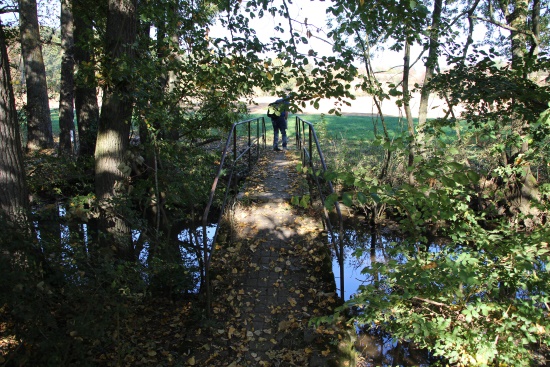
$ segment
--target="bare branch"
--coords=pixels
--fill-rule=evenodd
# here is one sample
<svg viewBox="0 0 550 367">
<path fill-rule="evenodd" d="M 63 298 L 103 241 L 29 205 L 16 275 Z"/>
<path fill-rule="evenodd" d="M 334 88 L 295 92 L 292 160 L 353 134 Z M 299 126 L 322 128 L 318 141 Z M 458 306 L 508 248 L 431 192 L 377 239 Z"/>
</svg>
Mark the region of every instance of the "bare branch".
<svg viewBox="0 0 550 367">
<path fill-rule="evenodd" d="M 0 8 L 0 14 L 14 13 L 18 13 L 19 12 L 19 8 L 15 6 L 7 6 Z"/>
<path fill-rule="evenodd" d="M 492 24 L 507 30 L 514 32 L 523 33 L 523 34 L 532 35 L 532 32 L 523 30 L 520 30 L 510 26 L 506 25 L 505 23 L 499 22 L 493 19 L 489 19 L 476 16 L 474 16 L 473 14 L 471 18 Z"/>
<path fill-rule="evenodd" d="M 442 303 L 431 300 L 418 297 L 415 297 L 417 296 L 411 298 L 427 303 L 437 306 L 442 307 L 449 308 L 451 307 L 447 305 Z"/>
</svg>

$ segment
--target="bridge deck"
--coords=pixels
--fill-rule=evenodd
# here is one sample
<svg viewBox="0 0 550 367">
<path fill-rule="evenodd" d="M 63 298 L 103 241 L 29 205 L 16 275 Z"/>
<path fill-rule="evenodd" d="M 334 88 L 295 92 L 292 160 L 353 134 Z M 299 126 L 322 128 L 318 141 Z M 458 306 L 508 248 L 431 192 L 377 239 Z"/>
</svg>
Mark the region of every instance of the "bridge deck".
<svg viewBox="0 0 550 367">
<path fill-rule="evenodd" d="M 204 365 L 215 366 L 316 366 L 337 365 L 337 331 L 327 326 L 316 327 L 308 324 L 311 318 L 331 314 L 338 301 L 331 266 L 330 254 L 320 219 L 310 216 L 311 212 L 290 205 L 291 196 L 307 193 L 307 187 L 296 171 L 296 152 L 269 152 L 261 158 L 238 197 L 238 201 L 226 219 L 225 227 L 230 229 L 222 234 L 214 253 L 211 268 L 211 275 L 213 291 L 213 318 L 220 322 L 219 341 L 226 346 L 220 346 L 219 353 L 212 353 Z"/>
</svg>

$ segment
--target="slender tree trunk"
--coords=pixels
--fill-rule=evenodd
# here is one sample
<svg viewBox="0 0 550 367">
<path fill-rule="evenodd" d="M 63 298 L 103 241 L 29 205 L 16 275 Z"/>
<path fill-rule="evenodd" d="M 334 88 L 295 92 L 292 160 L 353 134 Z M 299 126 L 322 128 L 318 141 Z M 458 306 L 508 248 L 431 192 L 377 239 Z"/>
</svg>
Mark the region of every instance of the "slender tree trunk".
<svg viewBox="0 0 550 367">
<path fill-rule="evenodd" d="M 96 195 L 102 209 L 100 214 L 99 229 L 105 236 L 100 239 L 102 248 L 111 248 L 115 246 L 115 254 L 117 258 L 127 260 L 135 260 L 129 224 L 117 209 L 121 203 L 117 202 L 124 197 L 129 173 L 123 170 L 125 163 L 125 156 L 129 143 L 129 137 L 133 107 L 132 87 L 128 77 L 132 73 L 132 69 L 122 69 L 131 67 L 135 55 L 132 47 L 136 38 L 137 26 L 137 0 L 109 0 L 109 11 L 107 19 L 105 50 L 104 72 L 110 74 L 110 82 L 104 87 L 102 104 L 95 155 L 96 163 Z"/>
<path fill-rule="evenodd" d="M 60 98 L 59 105 L 59 124 L 60 128 L 59 145 L 59 153 L 71 155 L 75 153 L 75 149 L 74 145 L 75 139 L 74 112 L 74 58 L 73 51 L 74 41 L 73 32 L 74 26 L 73 22 L 72 7 L 69 0 L 61 0 L 61 46 L 63 54 L 61 64 Z"/>
<path fill-rule="evenodd" d="M 79 157 L 90 157 L 94 155 L 96 142 L 99 119 L 99 108 L 97 98 L 97 84 L 93 68 L 89 67 L 92 62 L 92 55 L 88 48 L 87 44 L 93 36 L 93 31 L 92 24 L 87 14 L 87 9 L 73 1 L 74 29 L 74 57 L 77 68 L 77 72 L 75 84 L 75 105 L 78 131 L 79 153 Z"/>
<path fill-rule="evenodd" d="M 25 69 L 25 73 L 27 97 L 26 116 L 27 114 L 27 150 L 30 151 L 53 148 L 53 138 L 45 69 L 42 53 L 38 21 L 36 0 L 19 0 L 21 48 Z"/>
<path fill-rule="evenodd" d="M 409 156 L 408 160 L 409 174 L 409 183 L 412 184 L 415 182 L 414 175 L 412 169 L 411 169 L 414 163 L 414 152 L 416 148 L 416 143 L 414 123 L 410 106 L 409 76 L 410 74 L 410 43 L 406 40 L 404 51 L 403 80 L 403 103 L 406 117 L 407 121 L 408 131 L 410 140 L 409 145 Z"/>
<path fill-rule="evenodd" d="M 368 84 L 369 89 L 383 93 L 383 92 L 370 64 L 370 50 L 368 44 L 368 37 L 364 42 L 360 33 L 356 31 L 357 38 L 361 48 L 363 60 L 366 70 L 366 81 Z M 373 93 L 372 97 L 378 112 L 383 129 L 385 141 L 390 143 L 390 139 L 381 105 L 380 95 L 376 93 Z M 385 151 L 384 158 L 378 178 L 381 180 L 386 178 L 391 158 L 391 149 L 388 147 Z M 376 126 L 374 123 L 374 133 L 377 134 Z"/>
<path fill-rule="evenodd" d="M 419 148 L 417 153 L 424 155 L 425 151 L 425 126 L 427 119 L 428 105 L 430 94 L 430 92 L 427 87 L 430 80 L 433 77 L 437 63 L 439 40 L 439 31 L 442 8 L 442 0 L 434 0 L 434 9 L 432 15 L 432 23 L 430 33 L 430 38 L 428 56 L 425 67 L 425 76 L 421 91 L 421 96 L 420 101 L 416 140 Z"/>
<path fill-rule="evenodd" d="M 24 169 L 23 155 L 14 95 L 12 87 L 9 63 L 3 27 L 0 23 L 0 51 L 1 55 L 0 62 L 0 145 L 0 215 L 4 215 L 12 222 L 16 223 L 23 222 L 24 225 L 27 220 L 29 209 L 29 201 Z"/>
<path fill-rule="evenodd" d="M 537 56 L 539 52 L 540 44 L 539 46 L 540 41 L 540 37 L 541 25 L 540 27 L 541 19 L 541 0 L 533 0 L 531 21 L 532 39 L 531 46 L 529 52 L 530 56 L 533 58 Z"/>
</svg>

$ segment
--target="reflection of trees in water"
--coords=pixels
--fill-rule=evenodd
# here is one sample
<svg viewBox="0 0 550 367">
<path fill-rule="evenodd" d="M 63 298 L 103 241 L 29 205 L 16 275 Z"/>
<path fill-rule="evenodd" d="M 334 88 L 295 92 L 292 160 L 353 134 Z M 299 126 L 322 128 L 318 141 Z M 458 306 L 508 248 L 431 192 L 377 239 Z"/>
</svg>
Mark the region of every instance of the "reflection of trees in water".
<svg viewBox="0 0 550 367">
<path fill-rule="evenodd" d="M 378 229 L 371 231 L 367 228 L 356 227 L 358 228 L 349 228 L 344 231 L 344 240 L 345 268 L 348 274 L 356 274 L 361 273 L 364 269 L 370 268 L 374 262 L 386 263 L 391 259 L 401 262 L 405 261 L 403 256 L 399 253 L 391 255 L 393 249 L 395 244 L 400 244 L 405 240 L 402 236 L 396 233 L 383 233 Z M 369 284 L 374 280 L 372 275 L 368 274 L 361 274 L 360 279 L 355 279 L 364 284 Z M 378 277 L 378 274 L 373 277 Z"/>
<path fill-rule="evenodd" d="M 364 326 L 360 326 L 356 328 L 357 330 L 357 339 L 355 343 L 355 348 L 361 353 L 362 357 L 366 363 L 365 366 L 427 366 L 436 361 L 428 351 L 416 348 L 412 343 L 404 342 L 398 342 L 387 333 L 378 327 Z"/>
<path fill-rule="evenodd" d="M 402 246 L 406 239 L 400 234 L 386 231 L 382 232 L 378 227 L 373 231 L 369 228 L 359 227 L 346 229 L 344 233 L 345 259 L 346 277 L 355 276 L 361 284 L 369 284 L 378 280 L 379 274 L 362 273 L 363 269 L 370 269 L 374 263 L 387 263 L 390 259 L 401 263 L 405 261 L 405 257 L 396 250 L 396 246 Z M 427 366 L 435 361 L 426 350 L 419 350 L 410 343 L 397 341 L 389 334 L 378 327 L 369 325 L 356 325 L 357 339 L 354 346 L 361 355 L 361 366 Z M 361 312 L 357 308 L 351 312 Z"/>
</svg>

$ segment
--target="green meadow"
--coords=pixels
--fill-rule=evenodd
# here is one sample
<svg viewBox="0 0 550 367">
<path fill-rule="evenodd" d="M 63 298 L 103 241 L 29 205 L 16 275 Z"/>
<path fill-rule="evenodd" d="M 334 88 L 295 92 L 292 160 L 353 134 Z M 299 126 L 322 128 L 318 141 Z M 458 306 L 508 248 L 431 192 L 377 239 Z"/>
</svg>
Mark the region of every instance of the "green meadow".
<svg viewBox="0 0 550 367">
<path fill-rule="evenodd" d="M 52 130 L 54 136 L 58 136 L 60 131 L 59 126 L 59 110 L 57 109 L 51 109 Z M 76 124 L 76 120 L 75 118 L 75 122 Z"/>
<path fill-rule="evenodd" d="M 358 143 L 368 141 L 372 141 L 378 136 L 383 136 L 383 125 L 379 118 L 375 116 L 367 116 L 345 115 L 341 116 L 318 114 L 298 114 L 294 115 L 290 115 L 288 122 L 288 135 L 294 135 L 295 131 L 295 124 L 296 116 L 314 124 L 315 128 L 318 132 L 323 131 L 324 137 L 334 140 L 345 140 L 351 143 Z M 403 134 L 407 134 L 407 128 L 406 119 L 394 116 L 385 116 L 385 123 L 388 130 L 388 134 L 390 138 L 395 138 Z M 250 118 L 265 117 L 266 124 L 268 132 L 272 130 L 270 119 L 266 115 L 254 114 Z"/>
<path fill-rule="evenodd" d="M 383 135 L 383 127 L 381 121 L 375 117 L 371 116 L 356 116 L 348 115 L 344 116 L 326 115 L 296 115 L 301 118 L 318 126 L 324 130 L 327 138 L 336 140 L 340 139 L 352 142 L 372 141 L 379 135 Z M 405 120 L 398 117 L 389 116 L 385 118 L 386 125 L 390 138 L 398 136 L 407 131 Z"/>
</svg>

